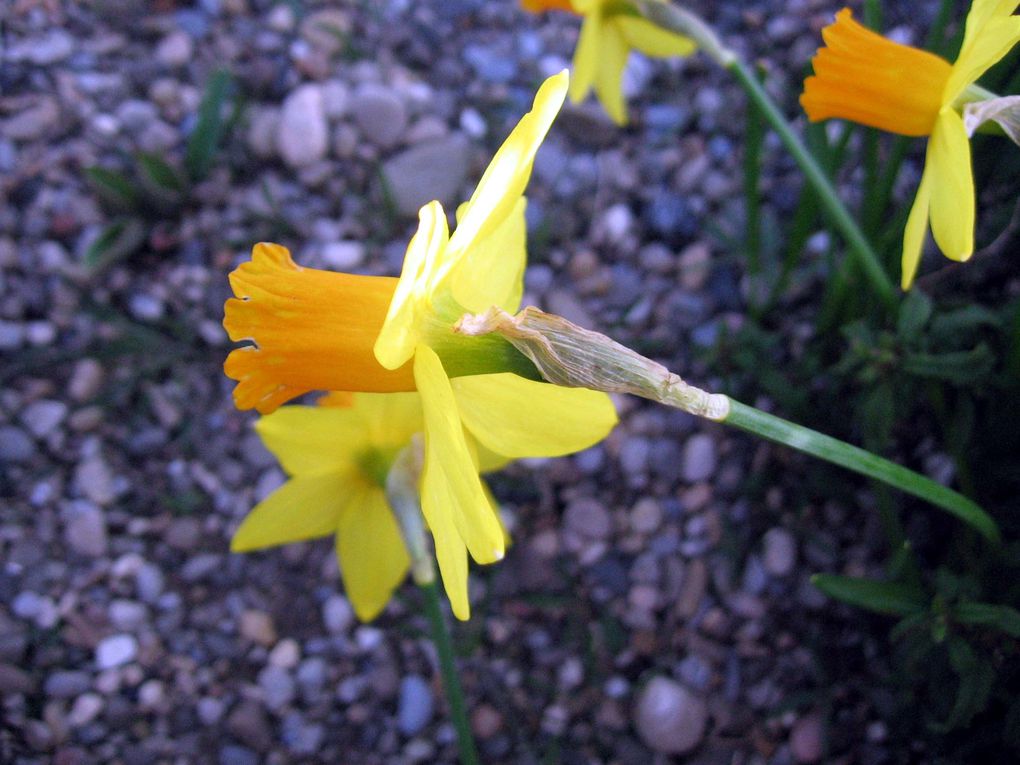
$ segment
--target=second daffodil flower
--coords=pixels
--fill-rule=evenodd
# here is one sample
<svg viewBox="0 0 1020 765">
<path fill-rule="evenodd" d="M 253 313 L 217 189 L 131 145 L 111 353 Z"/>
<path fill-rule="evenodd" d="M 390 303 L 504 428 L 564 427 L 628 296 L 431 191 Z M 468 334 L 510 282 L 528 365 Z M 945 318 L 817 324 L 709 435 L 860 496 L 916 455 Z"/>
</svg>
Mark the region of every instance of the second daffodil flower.
<svg viewBox="0 0 1020 765">
<path fill-rule="evenodd" d="M 902 287 L 907 290 L 914 280 L 929 222 L 936 243 L 946 257 L 963 262 L 972 255 L 974 246 L 975 196 L 968 137 L 960 111 L 965 103 L 985 96 L 973 93 L 970 87 L 1020 40 L 1020 17 L 1012 15 L 1020 4 L 1015 0 L 974 0 L 967 18 L 963 43 L 955 62 L 951 63 L 931 53 L 884 38 L 856 22 L 848 8 L 837 13 L 836 21 L 821 32 L 826 44 L 813 59 L 815 75 L 806 79 L 801 102 L 812 121 L 838 117 L 906 136 L 929 136 L 924 170 L 904 232 L 902 262 Z"/>
<path fill-rule="evenodd" d="M 690 38 L 662 29 L 639 15 L 633 7 L 624 0 L 522 0 L 522 8 L 535 13 L 550 10 L 564 10 L 584 17 L 573 61 L 574 69 L 570 89 L 571 101 L 581 102 L 593 87 L 606 112 L 618 125 L 628 122 L 622 89 L 622 77 L 630 52 L 635 50 L 652 57 L 668 58 L 691 55 L 698 46 Z"/>
<path fill-rule="evenodd" d="M 423 513 L 434 538 L 439 568 L 456 616 L 467 619 L 467 552 L 479 563 L 491 563 L 504 556 L 505 542 L 501 524 L 477 474 L 484 452 L 508 458 L 557 456 L 584 449 L 602 439 L 617 422 L 614 409 L 606 394 L 537 382 L 537 371 L 512 345 L 496 336 L 469 338 L 452 330 L 461 316 L 497 307 L 513 313 L 520 305 L 526 256 L 523 194 L 537 151 L 566 95 L 568 80 L 565 72 L 548 79 L 537 92 L 532 111 L 525 115 L 495 155 L 470 199 L 457 212 L 458 225 L 451 235 L 442 206 L 435 201 L 420 209 L 418 230 L 410 242 L 400 280 L 329 273 L 298 267 L 278 245 L 257 245 L 251 264 L 244 264 L 231 276 L 236 298 L 227 302 L 225 324 L 232 340 L 252 339 L 256 346 L 234 350 L 224 368 L 238 383 L 234 397 L 238 407 L 270 412 L 284 401 L 311 390 L 399 391 L 417 390 L 421 398 L 425 452 L 420 494 Z"/>
</svg>

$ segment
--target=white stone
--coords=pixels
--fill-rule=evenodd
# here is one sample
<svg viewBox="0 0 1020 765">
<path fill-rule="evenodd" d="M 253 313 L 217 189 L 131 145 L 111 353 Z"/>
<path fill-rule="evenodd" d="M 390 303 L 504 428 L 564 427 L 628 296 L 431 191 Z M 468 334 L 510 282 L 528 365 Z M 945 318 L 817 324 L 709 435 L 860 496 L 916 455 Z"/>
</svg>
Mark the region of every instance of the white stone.
<svg viewBox="0 0 1020 765">
<path fill-rule="evenodd" d="M 655 677 L 641 690 L 635 709 L 635 725 L 642 740 L 654 751 L 669 754 L 683 754 L 691 751 L 699 745 L 705 733 L 708 720 L 708 710 L 705 701 L 674 681 L 664 677 Z"/>
<path fill-rule="evenodd" d="M 290 166 L 296 168 L 305 167 L 321 160 L 327 155 L 329 135 L 322 94 L 318 85 L 306 84 L 295 89 L 284 102 L 280 120 L 277 131 L 277 147 L 283 160 Z"/>
<path fill-rule="evenodd" d="M 117 634 L 106 638 L 97 645 L 95 655 L 97 667 L 101 670 L 113 669 L 133 661 L 137 657 L 138 647 L 137 640 L 130 634 Z"/>
</svg>

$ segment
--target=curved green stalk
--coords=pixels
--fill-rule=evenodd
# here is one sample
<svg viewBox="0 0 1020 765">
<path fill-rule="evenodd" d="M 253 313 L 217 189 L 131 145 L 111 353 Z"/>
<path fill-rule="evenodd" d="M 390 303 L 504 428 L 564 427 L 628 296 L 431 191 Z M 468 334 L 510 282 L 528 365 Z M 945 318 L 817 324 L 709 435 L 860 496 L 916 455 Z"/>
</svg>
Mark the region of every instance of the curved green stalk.
<svg viewBox="0 0 1020 765">
<path fill-rule="evenodd" d="M 858 263 L 879 297 L 889 308 L 896 303 L 896 289 L 867 238 L 843 204 L 825 173 L 749 68 L 732 50 L 725 46 L 711 28 L 693 13 L 666 2 L 651 0 L 631 0 L 635 9 L 651 22 L 665 29 L 693 38 L 704 52 L 721 66 L 732 73 L 787 148 L 818 195 L 823 207 L 836 227 L 841 231 Z"/>
<path fill-rule="evenodd" d="M 990 541 L 1000 541 L 1000 533 L 994 520 L 974 502 L 960 494 L 922 475 L 865 450 L 741 403 L 731 398 L 729 412 L 723 422 L 772 441 L 777 442 L 887 484 L 938 506 L 975 528 Z"/>
</svg>

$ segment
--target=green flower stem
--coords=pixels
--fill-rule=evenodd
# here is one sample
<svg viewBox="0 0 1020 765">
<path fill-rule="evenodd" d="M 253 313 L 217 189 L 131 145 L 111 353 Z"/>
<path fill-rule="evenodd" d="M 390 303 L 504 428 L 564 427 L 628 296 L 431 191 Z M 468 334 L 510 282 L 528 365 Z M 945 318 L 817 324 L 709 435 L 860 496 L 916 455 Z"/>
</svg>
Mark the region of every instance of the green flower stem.
<svg viewBox="0 0 1020 765">
<path fill-rule="evenodd" d="M 439 665 L 453 723 L 456 730 L 460 758 L 462 765 L 478 765 L 479 759 L 466 711 L 466 706 L 456 666 L 452 643 L 441 606 L 437 583 L 433 581 L 418 586 L 424 597 L 426 610 L 432 632 L 432 638 L 437 650 Z"/>
<path fill-rule="evenodd" d="M 975 528 L 992 542 L 999 542 L 1000 535 L 995 521 L 976 504 L 962 495 L 917 473 L 867 451 L 733 400 L 729 398 L 730 408 L 723 422 L 767 439 L 790 447 L 887 484 L 942 508 Z"/>
<path fill-rule="evenodd" d="M 821 200 L 822 205 L 848 242 L 850 250 L 880 298 L 891 308 L 896 302 L 896 290 L 870 243 L 839 198 L 825 173 L 783 116 L 771 98 L 750 69 L 732 49 L 728 48 L 705 22 L 693 13 L 670 3 L 653 0 L 631 0 L 635 10 L 656 25 L 695 40 L 701 50 L 721 66 L 732 73 L 790 152 Z"/>
<path fill-rule="evenodd" d="M 397 454 L 386 477 L 385 485 L 387 500 L 398 522 L 411 562 L 411 575 L 423 595 L 425 608 L 438 658 L 440 673 L 450 709 L 451 720 L 455 728 L 462 765 L 478 765 L 479 759 L 467 715 L 463 693 L 458 674 L 450 635 L 443 615 L 435 572 L 435 566 L 426 535 L 418 490 L 422 465 L 423 444 L 417 435 L 411 443 Z"/>
<path fill-rule="evenodd" d="M 471 336 L 498 333 L 530 359 L 548 382 L 563 386 L 634 395 L 661 403 L 713 421 L 722 422 L 785 445 L 882 482 L 932 503 L 971 525 L 992 541 L 999 541 L 999 531 L 994 521 L 976 504 L 962 495 L 919 474 L 862 449 L 738 402 L 723 394 L 710 393 L 690 384 L 658 363 L 644 357 L 599 333 L 582 328 L 559 316 L 529 306 L 513 316 L 495 307 L 482 314 L 465 314 L 454 327 L 455 332 Z"/>
<path fill-rule="evenodd" d="M 763 87 L 744 63 L 737 58 L 728 67 L 776 132 L 801 169 L 808 181 L 815 190 L 822 205 L 848 242 L 850 250 L 880 298 L 890 307 L 896 303 L 896 290 L 870 243 L 839 198 L 828 178 L 816 160 L 787 122 Z"/>
<path fill-rule="evenodd" d="M 464 704 L 464 697 L 453 653 L 453 645 L 440 602 L 439 586 L 436 582 L 436 565 L 428 548 L 428 543 L 418 490 L 421 473 L 423 446 L 419 437 L 415 437 L 394 459 L 386 478 L 386 495 L 397 521 L 407 552 L 411 559 L 411 575 L 425 602 L 425 611 L 440 664 L 440 670 L 454 728 L 457 730 L 457 747 L 462 765 L 478 765 L 478 756 Z"/>
</svg>

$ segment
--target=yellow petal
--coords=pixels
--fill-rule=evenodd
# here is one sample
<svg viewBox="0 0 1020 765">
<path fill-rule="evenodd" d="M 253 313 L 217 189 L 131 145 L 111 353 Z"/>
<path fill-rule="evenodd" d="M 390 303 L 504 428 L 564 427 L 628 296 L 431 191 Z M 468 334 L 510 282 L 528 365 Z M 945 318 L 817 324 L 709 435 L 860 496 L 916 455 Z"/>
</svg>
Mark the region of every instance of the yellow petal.
<svg viewBox="0 0 1020 765">
<path fill-rule="evenodd" d="M 665 58 L 690 55 L 698 49 L 696 43 L 687 37 L 670 32 L 638 16 L 620 14 L 614 18 L 614 22 L 618 27 L 629 46 L 649 56 Z"/>
<path fill-rule="evenodd" d="M 468 594 L 468 571 L 467 550 L 448 513 L 434 514 L 428 525 L 433 536 L 436 556 L 442 581 L 454 615 L 462 621 L 470 618 L 470 608 Z M 454 498 L 445 484 L 437 484 L 432 487 L 431 501 L 441 506 L 454 502 Z"/>
<path fill-rule="evenodd" d="M 452 287 L 454 299 L 467 311 L 481 313 L 493 306 L 497 306 L 511 313 L 515 313 L 519 307 L 523 289 L 523 279 L 526 262 L 526 245 L 525 198 L 520 197 L 508 217 L 489 235 L 476 242 L 472 248 L 470 256 L 463 259 L 459 267 L 452 275 Z"/>
<path fill-rule="evenodd" d="M 903 245 L 901 284 L 902 290 L 908 290 L 911 286 L 919 264 L 928 228 L 933 173 L 927 162 L 905 227 Z"/>
<path fill-rule="evenodd" d="M 422 480 L 422 508 L 429 526 L 434 530 L 445 525 L 450 519 L 474 559 L 481 563 L 489 563 L 501 559 L 504 553 L 503 535 L 498 521 L 485 497 L 475 463 L 466 442 L 451 384 L 437 355 L 429 347 L 422 345 L 416 349 L 414 365 L 415 377 L 422 399 L 425 424 L 425 456 Z"/>
<path fill-rule="evenodd" d="M 451 381 L 464 426 L 485 446 L 496 453 L 515 458 L 563 455 L 585 449 L 603 439 L 617 423 L 616 412 L 607 394 L 583 389 L 569 388 L 528 380 L 509 373 L 456 378 Z"/>
<path fill-rule="evenodd" d="M 926 161 L 926 168 L 930 163 L 932 172 L 932 196 L 930 210 L 932 233 L 941 251 L 949 258 L 960 261 L 967 260 L 972 255 L 975 220 L 975 193 L 971 165 L 970 148 L 961 116 L 950 108 L 946 108 L 939 116 L 929 143 Z"/>
<path fill-rule="evenodd" d="M 349 408 L 287 406 L 259 419 L 255 427 L 268 449 L 277 456 L 285 470 L 292 475 L 305 475 L 354 468 L 367 450 L 402 447 L 422 426 L 420 399 L 417 393 L 395 393 L 391 394 L 359 394 Z"/>
<path fill-rule="evenodd" d="M 627 117 L 622 91 L 622 78 L 629 54 L 629 48 L 618 26 L 611 23 L 604 23 L 599 41 L 597 68 L 594 84 L 595 92 L 610 118 L 618 125 L 626 125 Z"/>
<path fill-rule="evenodd" d="M 242 552 L 325 536 L 335 532 L 345 497 L 358 492 L 356 487 L 361 485 L 355 476 L 338 471 L 320 475 L 299 477 L 291 479 L 254 508 L 244 520 L 231 541 L 231 551 Z"/>
<path fill-rule="evenodd" d="M 291 475 L 307 475 L 339 470 L 351 465 L 356 453 L 367 445 L 367 439 L 361 431 L 361 421 L 350 416 L 349 410 L 300 406 L 287 406 L 260 418 L 254 427 L 266 446 L 278 459 L 286 472 Z"/>
<path fill-rule="evenodd" d="M 976 81 L 991 67 L 1004 57 L 1020 40 L 1020 17 L 1010 16 L 1011 10 L 1005 7 L 1001 9 L 992 9 L 992 13 L 976 20 L 973 10 L 968 18 L 966 38 L 959 55 L 953 65 L 953 69 L 943 95 L 943 104 L 951 105 L 965 88 Z M 1011 3 L 999 3 L 1000 6 L 1007 6 Z M 1016 4 L 1012 3 L 1015 10 Z"/>
<path fill-rule="evenodd" d="M 599 50 L 602 24 L 601 7 L 597 6 L 589 12 L 585 13 L 573 59 L 573 70 L 570 78 L 569 95 L 572 102 L 579 103 L 584 100 L 594 83 L 600 54 Z"/>
<path fill-rule="evenodd" d="M 347 594 L 359 619 L 369 621 L 375 618 L 390 600 L 393 592 L 403 580 L 409 567 L 409 558 L 396 519 L 387 503 L 382 488 L 365 486 L 358 494 L 349 493 L 340 517 L 336 539 L 336 553 Z"/>
<path fill-rule="evenodd" d="M 419 210 L 419 226 L 408 246 L 400 277 L 385 319 L 374 345 L 375 359 L 386 369 L 396 369 L 410 359 L 420 338 L 422 318 L 426 310 L 429 292 L 435 280 L 436 272 L 444 255 L 448 240 L 448 229 L 445 213 L 440 203 L 434 200 Z"/>
<path fill-rule="evenodd" d="M 458 258 L 476 243 L 496 230 L 513 211 L 529 180 L 535 155 L 563 103 L 569 82 L 568 74 L 564 71 L 547 79 L 538 90 L 531 111 L 524 115 L 493 158 L 479 182 L 449 243 L 449 257 L 445 259 L 439 277 L 449 271 Z"/>
</svg>

